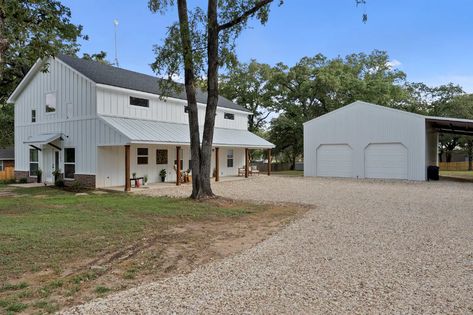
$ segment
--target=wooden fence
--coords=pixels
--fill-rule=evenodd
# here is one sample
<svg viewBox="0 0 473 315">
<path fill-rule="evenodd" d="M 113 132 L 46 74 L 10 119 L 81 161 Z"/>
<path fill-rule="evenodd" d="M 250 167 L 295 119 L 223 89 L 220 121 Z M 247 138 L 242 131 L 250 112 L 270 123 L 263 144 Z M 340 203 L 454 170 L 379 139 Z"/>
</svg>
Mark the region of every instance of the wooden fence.
<svg viewBox="0 0 473 315">
<path fill-rule="evenodd" d="M 441 171 L 466 171 L 468 170 L 469 162 L 465 161 L 467 162 L 440 162 L 439 165 Z"/>
<path fill-rule="evenodd" d="M 15 178 L 14 169 L 14 167 L 7 167 L 2 171 L 0 171 L 0 181 L 6 180 L 10 180 Z"/>
</svg>

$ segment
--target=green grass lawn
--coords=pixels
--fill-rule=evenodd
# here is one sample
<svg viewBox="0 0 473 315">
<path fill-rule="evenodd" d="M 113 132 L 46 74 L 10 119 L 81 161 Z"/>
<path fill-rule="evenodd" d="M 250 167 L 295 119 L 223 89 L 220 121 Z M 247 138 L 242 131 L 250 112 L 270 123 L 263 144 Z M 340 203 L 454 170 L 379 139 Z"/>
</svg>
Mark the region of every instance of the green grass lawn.
<svg viewBox="0 0 473 315">
<path fill-rule="evenodd" d="M 294 176 L 303 176 L 303 171 L 293 170 L 289 170 L 285 171 L 274 171 L 273 174 L 276 175 Z"/>
<path fill-rule="evenodd" d="M 39 291 L 31 291 L 28 283 L 18 284 L 13 280 L 29 273 L 36 273 L 46 270 L 51 270 L 59 276 L 72 260 L 98 257 L 102 252 L 117 250 L 135 242 L 140 242 L 142 238 L 153 234 L 153 231 L 162 231 L 177 223 L 225 217 L 237 217 L 263 209 L 263 205 L 232 203 L 223 207 L 215 202 L 196 202 L 186 199 L 157 198 L 119 193 L 109 193 L 102 195 L 90 193 L 86 196 L 77 196 L 73 193 L 49 187 L 29 188 L 13 188 L 0 185 L 0 192 L 11 191 L 12 196 L 0 196 L 0 311 L 13 312 L 21 311 L 24 307 L 36 307 L 30 296 L 41 298 L 44 290 L 45 296 L 63 283 L 48 283 Z"/>
</svg>

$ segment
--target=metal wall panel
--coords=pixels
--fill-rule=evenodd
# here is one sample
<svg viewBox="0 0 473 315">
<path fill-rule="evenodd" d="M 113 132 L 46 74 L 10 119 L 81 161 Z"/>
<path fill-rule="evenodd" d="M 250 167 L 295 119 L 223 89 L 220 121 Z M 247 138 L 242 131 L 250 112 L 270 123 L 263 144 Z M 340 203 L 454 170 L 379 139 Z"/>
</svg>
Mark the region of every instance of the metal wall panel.
<svg viewBox="0 0 473 315">
<path fill-rule="evenodd" d="M 426 140 L 425 117 L 418 115 L 363 102 L 355 102 L 340 109 L 310 121 L 304 124 L 304 176 L 317 176 L 317 167 L 316 150 L 322 144 L 349 144 L 353 149 L 353 178 L 365 178 L 365 149 L 372 143 L 401 143 L 408 149 L 408 180 L 425 180 L 426 176 L 425 162 L 426 158 Z"/>
</svg>

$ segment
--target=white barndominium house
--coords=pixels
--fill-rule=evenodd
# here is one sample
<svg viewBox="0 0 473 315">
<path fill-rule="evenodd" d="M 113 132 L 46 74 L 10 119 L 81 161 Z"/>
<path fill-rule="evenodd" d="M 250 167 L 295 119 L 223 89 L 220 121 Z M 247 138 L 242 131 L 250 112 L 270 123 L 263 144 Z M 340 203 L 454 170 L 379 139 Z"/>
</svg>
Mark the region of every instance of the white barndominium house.
<svg viewBox="0 0 473 315">
<path fill-rule="evenodd" d="M 167 181 L 178 181 L 181 170 L 193 169 L 190 158 L 189 131 L 185 92 L 176 93 L 164 99 L 160 98 L 157 78 L 96 62 L 62 55 L 53 58 L 38 60 L 10 97 L 9 102 L 15 104 L 15 177 L 35 181 L 38 169 L 42 170 L 42 180 L 48 184 L 54 181 L 53 173 L 56 169 L 68 184 L 76 181 L 87 187 L 101 187 L 124 186 L 126 190 L 130 185 L 130 173 L 140 177 L 147 175 L 150 183 L 159 182 L 161 169 L 167 171 Z M 268 149 L 269 154 L 274 145 L 247 130 L 249 111 L 221 96 L 218 105 L 215 128 L 212 168 L 215 177 L 237 175 L 240 168 L 248 164 L 248 150 L 253 149 Z M 204 122 L 206 96 L 205 92 L 198 92 L 199 122 Z M 48 72 L 42 71 L 44 63 L 48 63 Z"/>
</svg>

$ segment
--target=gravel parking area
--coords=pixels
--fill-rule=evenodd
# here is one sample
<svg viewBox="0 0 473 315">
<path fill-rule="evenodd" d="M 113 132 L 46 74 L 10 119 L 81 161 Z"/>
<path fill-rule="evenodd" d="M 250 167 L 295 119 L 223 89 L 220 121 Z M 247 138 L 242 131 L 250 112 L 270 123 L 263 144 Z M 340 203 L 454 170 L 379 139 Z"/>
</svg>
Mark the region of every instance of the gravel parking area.
<svg viewBox="0 0 473 315">
<path fill-rule="evenodd" d="M 73 314 L 123 314 L 136 313 L 145 314 L 192 313 L 321 313 L 342 314 L 391 313 L 401 314 L 414 313 L 441 313 L 458 314 L 473 313 L 473 184 L 449 182 L 403 182 L 277 177 L 260 176 L 246 180 L 222 182 L 215 185 L 214 190 L 220 195 L 232 198 L 271 201 L 297 202 L 314 205 L 312 209 L 302 218 L 267 240 L 238 255 L 203 266 L 188 274 L 166 279 L 112 295 L 72 309 L 67 312 Z M 148 194 L 188 195 L 190 187 L 149 190 Z"/>
</svg>

